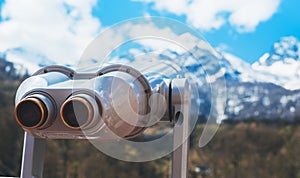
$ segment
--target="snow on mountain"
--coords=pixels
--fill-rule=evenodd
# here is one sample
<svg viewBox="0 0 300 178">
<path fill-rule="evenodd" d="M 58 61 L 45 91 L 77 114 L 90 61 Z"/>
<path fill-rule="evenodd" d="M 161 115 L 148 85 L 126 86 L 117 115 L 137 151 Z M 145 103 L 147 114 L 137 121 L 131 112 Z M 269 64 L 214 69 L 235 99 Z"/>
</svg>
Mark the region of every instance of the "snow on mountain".
<svg viewBox="0 0 300 178">
<path fill-rule="evenodd" d="M 220 52 L 224 57 L 222 64 L 230 63 L 230 65 L 226 67 L 226 79 L 236 80 L 242 82 L 251 82 L 268 83 L 272 83 L 282 87 L 286 89 L 293 90 L 300 89 L 300 44 L 295 37 L 283 37 L 282 39 L 274 44 L 269 52 L 265 53 L 259 60 L 251 65 L 243 60 L 237 57 L 232 54 L 225 52 Z"/>
<path fill-rule="evenodd" d="M 27 67 L 25 67 L 20 63 L 15 63 L 5 60 L 7 59 L 7 55 L 4 53 L 0 53 L 0 77 L 2 77 L 8 79 L 18 79 L 23 78 L 28 76 L 28 71 Z"/>
<path fill-rule="evenodd" d="M 199 80 L 204 79 L 205 71 L 208 70 L 212 73 L 216 74 L 222 71 L 225 73 L 227 92 L 227 101 L 225 111 L 225 118 L 243 119 L 247 118 L 270 119 L 282 118 L 292 120 L 300 116 L 300 112 L 296 108 L 300 108 L 300 85 L 299 42 L 293 37 L 285 37 L 273 45 L 271 51 L 263 56 L 260 61 L 252 65 L 237 57 L 229 53 L 221 52 L 221 55 L 215 55 L 208 50 L 195 48 L 190 52 L 197 53 L 198 59 L 195 61 L 192 60 L 193 57 L 188 53 L 176 56 L 176 60 L 190 72 L 197 76 Z M 199 112 L 206 116 L 211 104 L 215 98 L 211 98 L 211 94 L 209 90 L 210 85 L 202 81 L 199 90 L 199 95 L 203 98 L 200 98 L 202 105 Z"/>
<path fill-rule="evenodd" d="M 275 63 L 278 62 L 280 62 L 288 64 L 292 61 L 299 61 L 300 59 L 300 44 L 296 38 L 292 36 L 288 36 L 290 37 L 282 37 L 279 42 L 275 42 L 272 47 L 270 52 L 266 53 L 259 59 L 258 64 L 265 66 L 270 66 Z"/>
<path fill-rule="evenodd" d="M 293 61 L 288 64 L 284 64 L 280 61 L 276 62 L 269 66 L 261 66 L 256 63 L 252 65 L 237 57 L 229 53 L 221 52 L 224 57 L 224 63 L 230 63 L 229 69 L 231 66 L 231 68 L 235 69 L 234 73 L 229 73 L 227 69 L 226 75 L 231 75 L 229 76 L 240 82 L 272 83 L 290 90 L 300 89 L 300 86 L 298 82 L 300 78 L 298 74 L 293 69 L 298 68 L 298 61 Z"/>
<path fill-rule="evenodd" d="M 299 89 L 300 87 L 300 62 L 298 61 L 293 60 L 289 60 L 289 62 L 285 61 L 278 61 L 269 66 L 259 65 L 258 63 L 254 63 L 252 67 L 255 70 L 262 74 L 261 76 L 262 76 L 259 80 L 259 81 L 273 83 L 283 87 L 287 89 L 292 89 L 290 90 Z M 268 77 L 265 76 L 269 75 L 268 76 Z"/>
<path fill-rule="evenodd" d="M 30 74 L 32 74 L 38 70 L 39 69 L 46 66 L 58 64 L 63 65 L 69 66 L 69 64 L 63 64 L 59 62 L 59 60 L 54 61 L 39 53 L 35 53 L 34 50 L 30 50 L 23 48 L 19 47 L 21 48 L 16 48 L 8 49 L 2 53 L 2 54 L 6 56 L 6 61 L 13 63 L 14 63 L 16 68 L 23 68 L 21 67 L 27 68 L 27 72 Z"/>
<path fill-rule="evenodd" d="M 227 68 L 231 68 L 234 69 L 234 74 L 238 79 L 238 81 L 243 82 L 255 82 L 257 79 L 255 72 L 251 67 L 251 65 L 243 60 L 229 53 L 223 52 L 222 54 L 224 57 L 224 61 L 228 61 L 230 65 L 231 66 Z"/>
<path fill-rule="evenodd" d="M 216 103 L 215 98 L 211 98 L 211 93 L 210 84 L 215 83 L 218 87 L 219 78 L 224 75 L 226 81 L 227 93 L 227 99 L 225 111 L 225 118 L 243 119 L 244 118 L 262 118 L 266 119 L 283 118 L 291 120 L 300 116 L 300 111 L 296 111 L 300 106 L 300 45 L 296 38 L 292 37 L 284 37 L 278 42 L 274 43 L 270 51 L 264 54 L 258 61 L 251 65 L 243 60 L 229 53 L 223 52 L 217 53 L 207 48 L 203 48 L 196 46 L 191 50 L 182 54 L 171 50 L 166 50 L 159 53 L 157 57 L 163 60 L 173 60 L 179 65 L 185 68 L 197 82 L 199 86 L 199 94 L 200 98 L 198 100 L 201 106 L 199 109 L 201 115 L 207 117 L 209 113 L 212 103 Z M 55 62 L 48 60 L 42 56 L 25 51 L 21 49 L 13 49 L 5 52 L 7 63 L 3 62 L 2 70 L 7 70 L 12 67 L 14 72 L 23 70 L 27 68 L 30 75 L 39 68 L 48 65 L 55 64 Z M 140 50 L 128 50 L 128 54 L 122 54 L 113 60 L 129 62 L 135 60 L 140 53 L 148 53 L 149 51 Z"/>
<path fill-rule="evenodd" d="M 216 98 L 212 98 L 211 92 L 210 83 L 216 83 L 218 86 L 218 80 L 219 74 L 224 74 L 227 90 L 227 98 L 224 118 L 243 119 L 247 118 L 268 119 L 274 119 L 283 118 L 288 120 L 292 120 L 300 116 L 300 112 L 295 109 L 300 107 L 300 90 L 288 90 L 291 89 L 300 89 L 294 84 L 286 85 L 292 81 L 297 81 L 297 77 L 291 80 L 294 75 L 292 72 L 279 75 L 269 70 L 260 70 L 255 68 L 243 60 L 229 53 L 221 52 L 221 55 L 215 53 L 210 50 L 195 46 L 191 51 L 181 54 L 168 50 L 164 51 L 157 56 L 161 59 L 173 60 L 178 64 L 183 67 L 196 78 L 199 85 L 199 102 L 201 106 L 199 109 L 200 115 L 207 118 L 212 104 Z M 285 65 L 294 67 L 297 60 L 293 59 L 283 59 Z M 278 60 L 273 62 L 274 63 L 269 62 L 269 66 L 264 66 L 269 68 L 276 67 L 282 61 Z M 134 61 L 136 53 L 135 54 L 123 55 L 122 58 L 131 58 L 127 61 Z M 283 57 L 288 55 L 282 53 Z"/>
<path fill-rule="evenodd" d="M 295 89 L 300 89 L 300 44 L 295 37 L 283 37 L 280 41 L 275 43 L 270 51 L 266 53 L 256 62 L 252 65 L 252 69 L 260 76 L 255 80 L 262 82 L 270 82 L 288 89 L 294 90 Z"/>
<path fill-rule="evenodd" d="M 25 49 L 21 48 L 12 48 L 14 49 L 9 49 L 5 51 L 6 57 L 7 55 L 7 60 L 16 64 L 21 64 L 28 69 L 29 74 L 32 74 L 40 68 L 46 66 L 55 64 L 57 63 L 53 61 L 38 53 L 32 52 L 34 51 L 29 51 Z"/>
<path fill-rule="evenodd" d="M 225 79 L 229 81 L 250 82 L 259 82 L 272 83 L 291 90 L 300 89 L 300 44 L 295 37 L 283 37 L 282 39 L 274 44 L 269 52 L 265 53 L 258 61 L 251 65 L 243 60 L 227 52 L 221 52 L 218 54 L 208 48 L 200 48 L 196 46 L 189 52 L 181 54 L 171 50 L 162 51 L 159 56 L 163 58 L 171 58 L 181 65 L 192 71 L 197 75 L 202 77 L 206 75 L 213 83 L 221 74 L 225 73 Z M 21 48 L 6 50 L 7 60 L 13 63 L 21 65 L 28 69 L 28 73 L 31 74 L 41 67 L 54 64 L 56 63 L 39 54 L 32 53 Z M 199 58 L 196 62 L 191 53 L 196 54 Z M 129 53 L 126 58 L 132 58 L 136 55 Z"/>
<path fill-rule="evenodd" d="M 7 56 L 6 60 L 15 64 L 15 66 L 21 65 L 25 68 L 27 69 L 29 74 L 32 74 L 40 68 L 39 65 L 29 60 L 23 60 L 25 59 L 21 56 L 17 54 L 11 53 L 10 52 Z"/>
</svg>

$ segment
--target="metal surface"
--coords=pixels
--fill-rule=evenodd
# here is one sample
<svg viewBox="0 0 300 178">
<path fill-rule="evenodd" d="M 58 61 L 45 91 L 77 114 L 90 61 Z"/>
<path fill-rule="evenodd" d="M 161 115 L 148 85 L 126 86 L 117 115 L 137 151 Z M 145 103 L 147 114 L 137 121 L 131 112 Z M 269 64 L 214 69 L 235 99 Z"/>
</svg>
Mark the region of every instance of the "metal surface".
<svg viewBox="0 0 300 178">
<path fill-rule="evenodd" d="M 172 171 L 171 178 L 187 178 L 188 164 L 189 137 L 189 118 L 190 120 L 189 114 L 190 114 L 189 110 L 190 106 L 189 91 L 189 85 L 185 79 L 173 79 L 172 82 L 172 105 L 174 110 L 173 114 L 174 122 L 174 128 L 173 132 L 174 136 L 173 147 L 174 145 L 174 151 L 172 157 Z"/>
<path fill-rule="evenodd" d="M 36 138 L 25 132 L 24 138 L 23 153 L 21 171 L 21 178 L 41 178 L 43 177 L 43 173 L 44 161 L 45 153 L 46 139 Z"/>
</svg>

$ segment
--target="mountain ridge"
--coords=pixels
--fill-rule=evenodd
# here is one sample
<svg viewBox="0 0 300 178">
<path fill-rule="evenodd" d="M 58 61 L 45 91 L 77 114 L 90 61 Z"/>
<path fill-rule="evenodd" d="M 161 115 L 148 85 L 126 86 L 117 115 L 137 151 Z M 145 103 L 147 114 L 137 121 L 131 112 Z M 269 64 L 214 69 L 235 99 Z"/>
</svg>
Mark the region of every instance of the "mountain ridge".
<svg viewBox="0 0 300 178">
<path fill-rule="evenodd" d="M 199 109 L 201 115 L 209 118 L 209 113 L 211 104 L 215 98 L 211 98 L 210 87 L 210 83 L 218 83 L 218 78 L 223 72 L 226 81 L 227 93 L 227 98 L 224 119 L 234 118 L 238 120 L 247 118 L 268 119 L 280 118 L 290 120 L 300 117 L 300 111 L 296 108 L 300 108 L 300 78 L 300 42 L 294 37 L 283 37 L 272 46 L 270 50 L 263 55 L 259 60 L 252 65 L 233 55 L 224 51 L 219 52 L 220 54 L 205 48 L 202 49 L 196 46 L 191 51 L 181 54 L 170 50 L 161 52 L 157 57 L 161 59 L 171 59 L 191 73 L 197 81 L 199 85 L 199 93 L 201 106 Z M 31 71 L 17 73 L 19 69 L 23 71 L 25 67 L 20 64 L 23 60 L 19 59 L 14 63 L 14 59 L 17 59 L 16 55 L 18 52 L 14 51 L 13 59 L 8 59 L 10 56 L 4 53 L 0 57 L 0 70 L 7 75 L 23 74 L 23 76 L 29 75 Z M 46 65 L 54 64 L 53 60 L 43 64 L 40 63 L 36 64 L 29 60 L 25 62 L 26 66 L 30 66 L 35 65 L 30 70 Z M 129 61 L 135 60 L 133 53 L 119 56 L 122 60 L 125 58 Z M 193 59 L 192 53 L 197 54 L 197 59 Z M 208 73 L 209 77 L 210 81 L 206 81 Z M 43 62 L 45 60 L 33 60 Z M 288 71 L 288 73 L 283 72 Z"/>
</svg>

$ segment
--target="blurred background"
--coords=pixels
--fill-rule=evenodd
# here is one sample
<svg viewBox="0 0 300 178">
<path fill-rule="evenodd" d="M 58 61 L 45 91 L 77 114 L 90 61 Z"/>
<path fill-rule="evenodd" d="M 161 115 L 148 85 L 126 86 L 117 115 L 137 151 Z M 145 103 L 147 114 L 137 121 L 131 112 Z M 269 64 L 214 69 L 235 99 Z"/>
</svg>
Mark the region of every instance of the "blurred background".
<svg viewBox="0 0 300 178">
<path fill-rule="evenodd" d="M 125 1 L 109 0 L 64 1 L 40 0 L 0 0 L 0 176 L 19 176 L 23 138 L 23 131 L 16 123 L 13 116 L 15 92 L 19 84 L 36 70 L 47 65 L 58 64 L 75 67 L 85 48 L 101 31 L 118 22 L 137 17 L 159 16 L 174 19 L 186 24 L 202 35 L 219 53 L 216 57 L 222 66 L 213 70 L 223 70 L 226 81 L 227 97 L 224 118 L 218 132 L 209 144 L 202 148 L 198 148 L 198 142 L 207 118 L 211 100 L 205 93 L 209 88 L 202 87 L 201 108 L 198 123 L 191 136 L 189 167 L 189 177 L 226 177 L 230 178 L 249 177 L 279 177 L 300 177 L 300 50 L 300 28 L 298 8 L 300 4 L 297 0 L 255 0 L 251 1 L 241 0 L 222 1 L 216 0 L 139 0 Z M 168 177 L 170 172 L 170 156 L 158 160 L 144 163 L 128 163 L 111 158 L 98 151 L 87 141 L 61 140 L 48 140 L 44 177 L 78 178 L 105 177 Z M 186 63 L 188 70 L 197 76 L 201 66 L 187 62 L 191 54 L 172 50 L 162 51 L 160 56 L 172 56 Z M 128 52 L 120 55 L 122 59 L 134 60 L 135 50 L 128 50 Z M 207 51 L 198 61 L 208 60 L 211 55 L 216 55 L 211 51 Z M 152 50 L 150 45 L 143 48 L 146 52 Z M 200 50 L 195 46 L 192 53 Z"/>
</svg>

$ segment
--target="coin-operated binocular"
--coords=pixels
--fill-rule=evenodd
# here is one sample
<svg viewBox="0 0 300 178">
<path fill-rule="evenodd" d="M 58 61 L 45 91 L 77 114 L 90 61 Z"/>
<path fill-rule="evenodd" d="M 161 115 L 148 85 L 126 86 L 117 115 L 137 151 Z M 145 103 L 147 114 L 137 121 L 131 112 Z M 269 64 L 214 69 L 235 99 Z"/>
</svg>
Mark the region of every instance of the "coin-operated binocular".
<svg viewBox="0 0 300 178">
<path fill-rule="evenodd" d="M 179 67 L 168 61 L 152 61 L 148 63 L 146 61 L 140 62 L 136 61 L 126 65 L 106 63 L 101 67 L 85 69 L 79 72 L 66 67 L 58 66 L 50 66 L 41 69 L 22 83 L 18 89 L 16 97 L 15 117 L 17 122 L 25 131 L 25 137 L 22 170 L 21 177 L 42 177 L 45 139 L 91 139 L 95 140 L 128 139 L 133 138 L 143 133 L 145 129 L 159 122 L 170 122 L 174 123 L 174 145 L 177 145 L 176 150 L 173 154 L 173 172 L 172 177 L 186 177 L 187 157 L 188 143 L 184 140 L 188 137 L 190 93 L 189 92 L 190 85 Z"/>
</svg>

